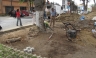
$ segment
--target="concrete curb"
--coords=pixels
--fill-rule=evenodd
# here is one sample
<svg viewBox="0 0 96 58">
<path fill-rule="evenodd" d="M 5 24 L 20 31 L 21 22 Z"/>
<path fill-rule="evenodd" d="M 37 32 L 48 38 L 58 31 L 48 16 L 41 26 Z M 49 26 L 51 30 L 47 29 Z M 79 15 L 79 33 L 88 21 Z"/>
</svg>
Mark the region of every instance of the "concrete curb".
<svg viewBox="0 0 96 58">
<path fill-rule="evenodd" d="M 4 34 L 5 33 L 13 32 L 16 31 L 27 28 L 34 26 L 32 25 L 26 25 L 28 26 L 23 26 L 15 28 L 10 29 L 8 30 L 4 30 L 0 31 L 0 35 Z"/>
</svg>

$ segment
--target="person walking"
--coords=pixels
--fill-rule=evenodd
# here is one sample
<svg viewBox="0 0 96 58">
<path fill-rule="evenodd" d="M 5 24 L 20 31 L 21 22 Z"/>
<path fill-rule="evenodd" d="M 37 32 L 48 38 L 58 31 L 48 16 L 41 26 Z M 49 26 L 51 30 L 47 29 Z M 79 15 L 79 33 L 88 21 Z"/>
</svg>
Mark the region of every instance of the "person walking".
<svg viewBox="0 0 96 58">
<path fill-rule="evenodd" d="M 50 23 L 50 27 L 53 23 L 53 28 L 55 24 L 55 23 L 56 11 L 53 7 L 51 10 L 51 16 Z"/>
<path fill-rule="evenodd" d="M 36 14 L 35 10 L 33 10 L 32 15 L 32 24 L 36 24 Z"/>
<path fill-rule="evenodd" d="M 18 8 L 16 12 L 17 24 L 16 24 L 18 27 L 18 23 L 20 20 L 20 26 L 22 26 L 21 18 L 20 15 L 21 15 L 19 10 Z"/>
</svg>

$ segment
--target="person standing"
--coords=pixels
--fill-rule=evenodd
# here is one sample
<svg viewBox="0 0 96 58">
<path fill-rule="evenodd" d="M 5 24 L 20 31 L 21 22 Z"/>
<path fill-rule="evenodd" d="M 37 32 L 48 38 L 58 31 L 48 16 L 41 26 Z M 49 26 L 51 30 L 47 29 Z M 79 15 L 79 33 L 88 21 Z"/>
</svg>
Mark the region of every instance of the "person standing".
<svg viewBox="0 0 96 58">
<path fill-rule="evenodd" d="M 46 11 L 44 11 L 43 18 L 45 21 L 46 17 Z"/>
<path fill-rule="evenodd" d="M 16 13 L 17 23 L 17 27 L 18 25 L 19 20 L 20 22 L 20 26 L 22 26 L 21 18 L 20 15 L 21 15 L 19 9 L 17 9 Z"/>
<path fill-rule="evenodd" d="M 35 10 L 33 10 L 32 15 L 32 24 L 36 24 L 36 14 Z"/>
<path fill-rule="evenodd" d="M 55 23 L 56 11 L 53 7 L 51 10 L 51 16 L 50 23 L 50 27 L 53 23 L 53 28 L 55 24 Z"/>
</svg>

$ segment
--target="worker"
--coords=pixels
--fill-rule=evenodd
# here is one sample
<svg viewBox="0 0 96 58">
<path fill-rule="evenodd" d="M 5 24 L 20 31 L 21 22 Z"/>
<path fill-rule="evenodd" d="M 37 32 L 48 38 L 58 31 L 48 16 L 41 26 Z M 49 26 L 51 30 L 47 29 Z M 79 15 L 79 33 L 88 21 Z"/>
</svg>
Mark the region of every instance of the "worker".
<svg viewBox="0 0 96 58">
<path fill-rule="evenodd" d="M 55 18 L 57 14 L 56 15 L 56 11 L 53 7 L 51 10 L 51 16 L 50 23 L 50 27 L 53 23 L 53 28 L 55 24 Z"/>
</svg>

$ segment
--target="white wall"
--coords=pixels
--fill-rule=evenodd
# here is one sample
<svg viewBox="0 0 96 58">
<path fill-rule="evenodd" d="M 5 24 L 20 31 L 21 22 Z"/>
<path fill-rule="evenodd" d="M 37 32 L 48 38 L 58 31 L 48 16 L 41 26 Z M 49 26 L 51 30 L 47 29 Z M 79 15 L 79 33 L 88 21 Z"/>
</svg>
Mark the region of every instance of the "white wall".
<svg viewBox="0 0 96 58">
<path fill-rule="evenodd" d="M 52 4 L 52 9 L 53 7 L 56 11 L 58 15 L 59 14 L 63 13 L 63 10 L 61 10 L 61 6 L 59 5 L 58 5 L 54 4 L 56 5 Z M 45 11 L 51 11 L 51 9 L 49 9 L 45 8 Z"/>
<path fill-rule="evenodd" d="M 56 12 L 59 14 L 60 14 L 61 8 L 61 6 L 55 5 Z"/>
<path fill-rule="evenodd" d="M 68 9 L 67 8 L 68 4 L 66 3 L 68 3 L 67 0 L 62 0 L 62 5 L 64 9 Z M 64 7 L 65 4 L 65 8 Z"/>
<path fill-rule="evenodd" d="M 63 10 L 61 10 L 61 6 L 57 5 L 55 5 L 56 12 L 59 14 L 63 13 Z"/>
</svg>

